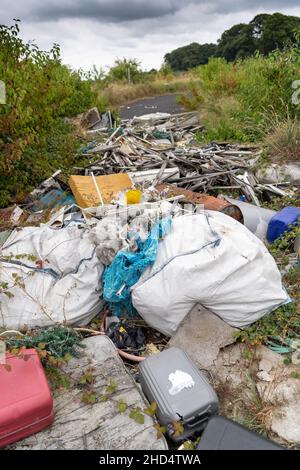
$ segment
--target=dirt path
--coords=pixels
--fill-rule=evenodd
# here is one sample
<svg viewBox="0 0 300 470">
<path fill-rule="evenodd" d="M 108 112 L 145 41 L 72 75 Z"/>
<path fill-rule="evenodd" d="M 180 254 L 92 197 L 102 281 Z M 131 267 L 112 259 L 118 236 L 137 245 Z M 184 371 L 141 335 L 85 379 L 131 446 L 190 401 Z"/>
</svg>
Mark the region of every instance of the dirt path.
<svg viewBox="0 0 300 470">
<path fill-rule="evenodd" d="M 168 94 L 152 98 L 147 98 L 128 103 L 120 107 L 120 114 L 122 119 L 130 119 L 136 116 L 140 116 L 144 114 L 159 112 L 174 114 L 179 113 L 184 111 L 183 107 L 176 102 L 177 98 L 181 94 Z"/>
</svg>

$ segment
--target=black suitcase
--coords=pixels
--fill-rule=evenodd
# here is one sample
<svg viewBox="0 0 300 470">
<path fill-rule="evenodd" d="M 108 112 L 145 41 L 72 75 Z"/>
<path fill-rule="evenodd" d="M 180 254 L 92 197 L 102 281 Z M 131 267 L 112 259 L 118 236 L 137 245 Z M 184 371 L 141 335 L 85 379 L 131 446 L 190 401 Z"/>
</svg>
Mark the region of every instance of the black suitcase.
<svg viewBox="0 0 300 470">
<path fill-rule="evenodd" d="M 197 450 L 275 450 L 284 450 L 281 446 L 262 437 L 237 423 L 220 416 L 215 416 L 210 419 L 201 437 Z"/>
</svg>

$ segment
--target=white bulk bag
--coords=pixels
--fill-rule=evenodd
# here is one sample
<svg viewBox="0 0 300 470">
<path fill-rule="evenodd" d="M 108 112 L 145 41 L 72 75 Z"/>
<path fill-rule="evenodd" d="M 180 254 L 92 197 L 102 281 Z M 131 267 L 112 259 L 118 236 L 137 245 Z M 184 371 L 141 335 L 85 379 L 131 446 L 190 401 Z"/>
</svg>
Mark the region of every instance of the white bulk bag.
<svg viewBox="0 0 300 470">
<path fill-rule="evenodd" d="M 103 302 L 100 298 L 102 294 L 102 284 L 101 279 L 103 268 L 96 255 L 95 245 L 91 242 L 88 230 L 75 223 L 71 223 L 62 229 L 54 229 L 45 225 L 38 227 L 26 227 L 13 232 L 3 246 L 0 253 L 0 283 L 8 283 L 8 296 L 0 292 L 0 327 L 17 329 L 25 325 L 29 327 L 40 326 L 47 326 L 64 322 L 70 325 L 85 325 L 101 310 Z M 29 259 L 31 254 L 36 259 Z"/>
<path fill-rule="evenodd" d="M 290 300 L 282 285 L 281 276 L 274 260 L 263 243 L 244 226 L 232 218 L 220 212 L 207 211 L 199 214 L 183 216 L 174 219 L 170 233 L 159 244 L 157 258 L 154 264 L 143 273 L 140 279 L 132 288 L 132 298 L 133 304 L 139 313 L 149 325 L 169 336 L 173 335 L 180 323 L 195 304 L 200 303 L 232 326 L 243 327 L 257 320 L 278 306 Z"/>
</svg>

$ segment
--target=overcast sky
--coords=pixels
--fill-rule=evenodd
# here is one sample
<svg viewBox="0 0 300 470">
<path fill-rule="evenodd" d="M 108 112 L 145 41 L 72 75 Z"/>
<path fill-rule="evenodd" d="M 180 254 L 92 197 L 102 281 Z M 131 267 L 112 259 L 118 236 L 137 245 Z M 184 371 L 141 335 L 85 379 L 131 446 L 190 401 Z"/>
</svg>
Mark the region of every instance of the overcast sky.
<svg viewBox="0 0 300 470">
<path fill-rule="evenodd" d="M 300 0 L 218 0 L 18 0 L 0 0 L 0 22 L 6 24 L 11 24 L 13 18 L 20 18 L 22 35 L 26 40 L 34 40 L 42 49 L 49 49 L 54 42 L 58 42 L 61 46 L 63 61 L 75 68 L 90 69 L 94 63 L 97 67 L 111 65 L 116 57 L 126 57 L 137 58 L 142 62 L 142 66 L 147 69 L 160 67 L 164 54 L 177 47 L 194 42 L 216 42 L 222 32 L 237 23 L 248 22 L 258 13 L 272 13 L 278 11 L 287 14 L 300 16 Z"/>
</svg>

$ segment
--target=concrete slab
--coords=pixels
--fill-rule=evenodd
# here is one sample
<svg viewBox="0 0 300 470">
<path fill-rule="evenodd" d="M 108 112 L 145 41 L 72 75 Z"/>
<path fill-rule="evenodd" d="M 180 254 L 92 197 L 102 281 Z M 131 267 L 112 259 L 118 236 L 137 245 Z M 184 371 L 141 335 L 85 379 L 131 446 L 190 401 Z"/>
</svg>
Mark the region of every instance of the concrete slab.
<svg viewBox="0 0 300 470">
<path fill-rule="evenodd" d="M 79 359 L 73 358 L 63 369 L 69 376 L 71 383 L 70 389 L 59 391 L 54 398 L 55 421 L 51 427 L 18 443 L 14 448 L 39 450 L 50 449 L 69 449 L 112 450 L 123 449 L 130 450 L 164 450 L 168 448 L 165 439 L 157 439 L 153 419 L 145 415 L 145 424 L 140 424 L 129 417 L 130 409 L 137 406 L 145 409 L 146 402 L 137 385 L 127 371 L 113 344 L 107 337 L 101 336 L 89 337 L 83 341 L 85 348 L 82 355 Z M 83 387 L 79 385 L 80 378 L 88 369 L 94 377 L 93 390 L 97 397 L 97 402 L 93 404 L 82 403 Z M 116 383 L 116 389 L 106 401 L 101 401 L 111 380 Z M 117 407 L 121 399 L 128 405 L 128 410 L 122 414 Z"/>
<path fill-rule="evenodd" d="M 168 343 L 168 347 L 176 346 L 185 350 L 200 368 L 210 368 L 214 363 L 219 353 L 220 349 L 235 342 L 233 334 L 237 329 L 232 327 L 208 310 L 200 305 L 196 305 L 185 318 L 174 335 Z"/>
</svg>

